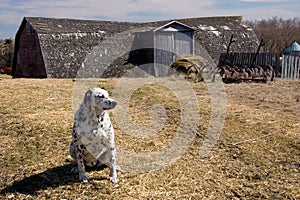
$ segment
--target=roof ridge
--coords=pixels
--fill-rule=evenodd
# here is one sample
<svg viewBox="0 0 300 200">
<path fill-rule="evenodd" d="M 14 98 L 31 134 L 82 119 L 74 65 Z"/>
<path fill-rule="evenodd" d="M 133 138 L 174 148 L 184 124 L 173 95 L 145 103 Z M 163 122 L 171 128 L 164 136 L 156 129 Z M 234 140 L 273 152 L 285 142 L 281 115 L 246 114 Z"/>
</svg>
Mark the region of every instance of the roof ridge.
<svg viewBox="0 0 300 200">
<path fill-rule="evenodd" d="M 23 18 L 30 19 L 42 19 L 47 20 L 45 19 L 54 20 L 65 20 L 82 21 L 86 21 L 103 22 L 122 23 L 142 24 L 153 23 L 159 23 L 175 21 L 188 20 L 192 20 L 207 19 L 211 19 L 230 18 L 235 18 L 241 21 L 242 21 L 242 16 L 208 16 L 196 17 L 178 18 L 162 20 L 150 21 L 141 22 L 135 21 L 125 21 L 111 20 L 107 20 L 89 19 L 69 18 L 65 17 L 67 18 L 61 17 L 63 18 L 57 17 L 38 17 L 30 16 L 26 16 Z"/>
</svg>

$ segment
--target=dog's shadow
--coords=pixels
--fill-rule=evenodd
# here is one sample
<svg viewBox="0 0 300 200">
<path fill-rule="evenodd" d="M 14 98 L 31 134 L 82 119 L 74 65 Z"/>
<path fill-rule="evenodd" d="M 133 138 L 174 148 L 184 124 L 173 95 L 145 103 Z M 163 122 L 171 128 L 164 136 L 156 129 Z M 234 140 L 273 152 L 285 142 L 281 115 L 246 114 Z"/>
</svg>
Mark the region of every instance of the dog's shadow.
<svg viewBox="0 0 300 200">
<path fill-rule="evenodd" d="M 37 195 L 37 192 L 42 190 L 46 190 L 48 188 L 53 188 L 58 187 L 64 185 L 70 185 L 74 183 L 79 182 L 78 178 L 78 174 L 73 174 L 70 170 L 75 165 L 69 164 L 68 165 L 60 166 L 52 168 L 40 173 L 30 176 L 18 181 L 16 181 L 11 185 L 6 187 L 0 191 L 0 194 L 13 193 L 18 192 L 23 194 L 32 195 Z M 102 170 L 106 167 L 98 167 L 96 168 L 87 168 L 86 171 Z M 106 178 L 100 177 L 101 180 L 106 180 Z"/>
</svg>

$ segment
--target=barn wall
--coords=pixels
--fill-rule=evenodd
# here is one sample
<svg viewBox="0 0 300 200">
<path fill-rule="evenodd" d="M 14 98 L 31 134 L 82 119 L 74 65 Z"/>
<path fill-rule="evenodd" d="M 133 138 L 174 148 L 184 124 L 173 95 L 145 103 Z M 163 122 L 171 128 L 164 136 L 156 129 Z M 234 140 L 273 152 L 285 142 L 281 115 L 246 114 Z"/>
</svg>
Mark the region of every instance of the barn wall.
<svg viewBox="0 0 300 200">
<path fill-rule="evenodd" d="M 13 66 L 14 70 L 13 76 L 16 78 L 20 77 L 35 78 L 45 78 L 46 76 L 46 71 L 43 59 L 39 41 L 38 35 L 37 33 L 29 23 L 25 23 L 25 24 L 18 35 L 18 46 L 14 56 L 17 58 L 14 58 L 15 61 Z"/>
</svg>

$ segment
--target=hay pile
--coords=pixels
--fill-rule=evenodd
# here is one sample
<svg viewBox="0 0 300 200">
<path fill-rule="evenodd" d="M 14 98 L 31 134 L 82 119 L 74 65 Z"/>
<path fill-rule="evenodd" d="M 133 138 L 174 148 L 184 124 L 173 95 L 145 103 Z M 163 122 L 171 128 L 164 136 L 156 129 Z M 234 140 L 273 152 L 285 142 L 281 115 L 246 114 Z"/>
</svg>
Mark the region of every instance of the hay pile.
<svg viewBox="0 0 300 200">
<path fill-rule="evenodd" d="M 227 97 L 227 115 L 222 133 L 216 145 L 207 157 L 200 159 L 199 152 L 209 124 L 211 110 L 210 103 L 210 96 L 205 83 L 191 83 L 198 98 L 201 118 L 195 140 L 186 153 L 174 162 L 162 169 L 146 173 L 133 173 L 119 172 L 120 182 L 116 185 L 110 184 L 108 177 L 109 169 L 88 171 L 90 182 L 86 184 L 78 183 L 77 176 L 70 173 L 71 166 L 65 162 L 65 158 L 68 154 L 68 148 L 73 120 L 72 99 L 73 81 L 68 79 L 9 79 L 1 76 L 0 124 L 0 167 L 0 199 L 7 199 L 225 199 L 299 199 L 300 145 L 299 128 L 300 92 L 300 82 L 280 80 L 268 84 L 246 83 L 225 85 Z M 170 90 L 164 87 L 149 84 L 136 90 L 131 99 L 129 107 L 133 120 L 138 124 L 145 125 L 149 123 L 148 106 L 158 101 L 166 108 L 168 117 L 166 125 L 159 134 L 145 140 L 141 140 L 122 132 L 122 127 L 115 126 L 117 148 L 141 153 L 155 151 L 167 144 L 173 137 L 180 119 L 179 114 L 178 102 Z M 101 79 L 101 86 L 106 88 L 111 92 L 118 79 Z"/>
<path fill-rule="evenodd" d="M 190 55 L 188 56 L 181 56 L 176 59 L 171 65 L 170 67 L 176 71 L 182 74 L 188 79 L 190 79 L 195 82 L 203 81 L 203 77 L 202 73 L 204 72 L 206 65 L 203 57 L 195 55 Z"/>
</svg>

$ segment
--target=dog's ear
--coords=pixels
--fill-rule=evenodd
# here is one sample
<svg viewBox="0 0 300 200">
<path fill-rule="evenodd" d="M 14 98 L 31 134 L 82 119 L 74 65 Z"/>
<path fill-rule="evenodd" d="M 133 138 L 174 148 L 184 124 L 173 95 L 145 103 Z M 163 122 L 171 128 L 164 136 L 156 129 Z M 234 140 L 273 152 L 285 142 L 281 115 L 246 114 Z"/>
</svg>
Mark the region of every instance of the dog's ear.
<svg viewBox="0 0 300 200">
<path fill-rule="evenodd" d="M 92 93 L 93 92 L 89 89 L 85 94 L 83 101 L 84 104 L 86 105 L 90 105 L 91 103 Z"/>
</svg>

